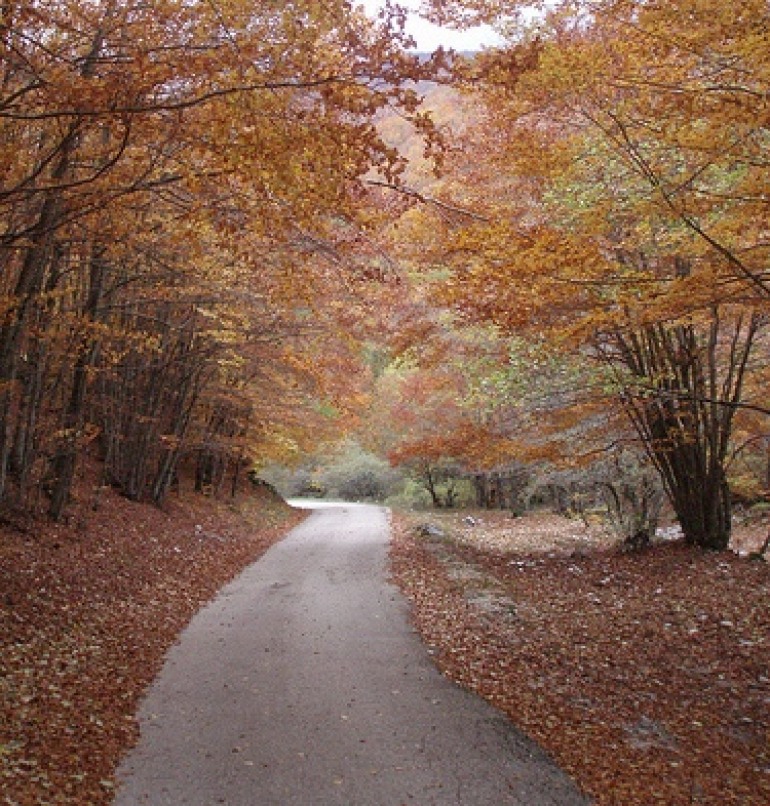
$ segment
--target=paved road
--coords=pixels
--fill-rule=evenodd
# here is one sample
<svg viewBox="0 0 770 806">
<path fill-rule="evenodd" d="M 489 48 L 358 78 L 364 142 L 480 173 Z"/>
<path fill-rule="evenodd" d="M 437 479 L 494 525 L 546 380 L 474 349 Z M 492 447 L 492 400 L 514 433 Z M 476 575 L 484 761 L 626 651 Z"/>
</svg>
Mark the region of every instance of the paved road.
<svg viewBox="0 0 770 806">
<path fill-rule="evenodd" d="M 142 737 L 121 768 L 116 806 L 138 805 L 321 806 L 428 806 L 569 805 L 585 803 L 567 778 L 490 706 L 441 677 L 408 621 L 408 608 L 397 590 L 386 581 L 388 526 L 385 511 L 374 506 L 344 505 L 321 508 L 220 593 L 217 599 L 198 614 L 169 653 L 165 667 L 149 693 L 140 713 Z"/>
</svg>

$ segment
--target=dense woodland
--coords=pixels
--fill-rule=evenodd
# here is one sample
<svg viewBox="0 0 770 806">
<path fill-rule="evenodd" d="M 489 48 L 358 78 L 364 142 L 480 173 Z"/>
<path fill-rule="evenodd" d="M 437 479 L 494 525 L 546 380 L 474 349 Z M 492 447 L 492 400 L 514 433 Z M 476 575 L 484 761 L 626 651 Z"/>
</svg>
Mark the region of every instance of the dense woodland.
<svg viewBox="0 0 770 806">
<path fill-rule="evenodd" d="M 459 483 L 471 485 L 478 504 L 518 509 L 543 496 L 561 508 L 581 509 L 603 499 L 624 539 L 642 545 L 652 537 L 665 498 L 691 544 L 720 549 L 729 544 L 733 505 L 767 501 L 770 489 L 770 266 L 770 96 L 770 14 L 765 0 L 649 2 L 602 0 L 538 4 L 477 0 L 432 3 L 437 22 L 491 22 L 508 44 L 476 55 L 413 55 L 397 8 L 372 23 L 348 0 L 272 2 L 12 1 L 0 3 L 0 413 L 0 505 L 6 518 L 32 512 L 62 518 L 82 466 L 99 466 L 98 486 L 113 486 L 128 498 L 162 503 L 186 479 L 202 494 L 236 487 L 242 475 L 351 435 L 372 454 L 409 469 L 439 507 L 454 505 Z"/>
<path fill-rule="evenodd" d="M 366 271 L 366 233 L 377 221 L 362 179 L 372 170 L 391 182 L 400 157 L 379 138 L 373 119 L 384 108 L 401 115 L 432 140 L 430 123 L 417 113 L 417 99 L 404 82 L 422 69 L 390 22 L 375 29 L 345 3 L 172 2 L 3 2 L 1 23 L 2 316 L 0 342 L 0 500 L 5 508 L 46 508 L 54 519 L 63 515 L 78 464 L 87 455 L 103 463 L 102 481 L 133 499 L 164 500 L 185 463 L 203 491 L 274 451 L 297 447 L 306 433 L 316 437 L 354 395 L 355 332 L 362 315 L 357 287 Z"/>
<path fill-rule="evenodd" d="M 410 601 L 414 621 L 443 672 L 489 699 L 540 744 L 597 804 L 768 804 L 767 562 L 770 469 L 770 8 L 765 0 L 424 0 L 433 21 L 454 26 L 491 23 L 506 44 L 483 52 L 415 54 L 397 5 L 371 20 L 351 0 L 0 0 L 0 718 L 0 790 L 11 803 L 112 803 L 116 763 L 138 735 L 137 704 L 179 631 L 206 600 L 303 517 L 251 477 L 286 482 L 293 492 L 426 506 L 430 514 L 393 506 L 390 572 Z M 647 546 L 659 528 L 683 538 L 647 551 L 617 551 Z"/>
</svg>

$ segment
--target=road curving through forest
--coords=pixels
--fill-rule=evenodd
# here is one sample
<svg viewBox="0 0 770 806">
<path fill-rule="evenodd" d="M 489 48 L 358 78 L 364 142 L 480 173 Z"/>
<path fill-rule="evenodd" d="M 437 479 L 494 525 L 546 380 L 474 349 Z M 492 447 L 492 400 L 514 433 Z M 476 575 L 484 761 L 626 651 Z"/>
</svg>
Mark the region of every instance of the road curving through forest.
<svg viewBox="0 0 770 806">
<path fill-rule="evenodd" d="M 120 767 L 116 806 L 211 806 L 218 803 L 233 806 L 335 806 L 483 806 L 576 806 L 587 802 L 560 769 L 492 707 L 441 676 L 409 623 L 407 604 L 387 579 L 388 520 L 386 511 L 374 506 L 342 504 L 322 507 L 228 586 L 195 617 L 168 655 L 163 670 L 147 694 L 140 713 L 141 739 Z"/>
</svg>

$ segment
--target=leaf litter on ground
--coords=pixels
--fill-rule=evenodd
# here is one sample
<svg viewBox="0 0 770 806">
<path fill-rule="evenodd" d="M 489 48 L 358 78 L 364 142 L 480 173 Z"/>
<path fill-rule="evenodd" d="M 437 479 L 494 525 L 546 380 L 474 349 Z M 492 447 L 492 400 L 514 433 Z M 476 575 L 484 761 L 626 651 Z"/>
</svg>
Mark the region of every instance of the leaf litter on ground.
<svg viewBox="0 0 770 806">
<path fill-rule="evenodd" d="M 110 804 L 115 786 L 113 775 L 120 757 L 139 737 L 135 715 L 141 695 L 160 669 L 165 653 L 194 613 L 224 585 L 304 516 L 264 491 L 241 496 L 237 505 L 198 495 L 178 498 L 163 509 L 131 502 L 110 491 L 102 493 L 96 513 L 85 496 L 63 525 L 29 519 L 11 521 L 0 528 L 0 803 L 16 806 L 39 804 Z"/>
<path fill-rule="evenodd" d="M 502 512 L 430 514 L 431 530 L 424 529 L 425 515 L 394 513 L 393 577 L 412 602 L 414 620 L 440 668 L 451 678 L 488 699 L 547 750 L 598 805 L 635 806 L 691 804 L 765 806 L 770 802 L 770 619 L 770 566 L 745 554 L 762 543 L 764 531 L 738 532 L 735 543 L 743 552 L 707 553 L 670 540 L 640 553 L 621 552 L 605 532 L 547 512 L 515 519 Z"/>
<path fill-rule="evenodd" d="M 413 602 L 416 621 L 444 672 L 492 701 L 544 746 L 598 804 L 767 804 L 770 800 L 768 565 L 729 554 L 704 554 L 673 543 L 639 555 L 619 554 L 602 532 L 587 532 L 579 523 L 545 515 L 514 520 L 503 513 L 482 513 L 466 524 L 460 515 L 444 515 L 439 526 L 418 536 L 412 519 L 394 516 L 393 574 Z M 134 715 L 142 693 L 160 668 L 165 651 L 197 609 L 225 583 L 270 546 L 301 516 L 272 501 L 255 501 L 245 510 L 198 498 L 182 498 L 164 510 L 135 504 L 109 493 L 94 513 L 85 500 L 64 525 L 22 520 L 3 525 L 0 546 L 0 792 L 7 804 L 109 804 L 114 796 L 114 766 L 139 734 Z"/>
</svg>

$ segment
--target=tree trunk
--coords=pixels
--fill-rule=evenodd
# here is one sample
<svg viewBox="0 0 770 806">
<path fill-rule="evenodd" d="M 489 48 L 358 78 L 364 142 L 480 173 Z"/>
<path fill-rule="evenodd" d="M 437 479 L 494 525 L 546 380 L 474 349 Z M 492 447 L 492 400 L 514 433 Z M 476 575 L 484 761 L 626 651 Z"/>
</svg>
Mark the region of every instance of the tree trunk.
<svg viewBox="0 0 770 806">
<path fill-rule="evenodd" d="M 487 474 L 479 473 L 474 475 L 473 480 L 476 498 L 476 503 L 479 508 L 489 508 L 489 488 Z"/>
<path fill-rule="evenodd" d="M 725 468 L 734 413 L 740 402 L 745 371 L 761 320 L 753 315 L 747 324 L 740 315 L 727 327 L 715 308 L 709 325 L 699 328 L 692 324 L 671 327 L 661 324 L 650 326 L 639 332 L 613 334 L 619 349 L 613 360 L 620 358 L 638 382 L 638 387 L 628 383 L 622 400 L 650 458 L 660 474 L 665 491 L 674 509 L 687 542 L 707 549 L 724 550 L 729 544 L 731 529 L 731 501 Z"/>
<path fill-rule="evenodd" d="M 55 520 L 59 519 L 68 500 L 74 477 L 84 419 L 85 404 L 89 383 L 88 375 L 98 351 L 98 342 L 89 331 L 91 325 L 96 322 L 104 282 L 105 266 L 101 251 L 98 247 L 96 253 L 92 255 L 90 263 L 88 292 L 82 313 L 82 319 L 85 330 L 83 341 L 73 369 L 73 377 L 70 395 L 63 421 L 64 439 L 53 461 L 51 469 L 54 482 L 48 514 Z"/>
<path fill-rule="evenodd" d="M 438 509 L 442 508 L 442 502 L 437 490 L 433 472 L 429 464 L 425 463 L 423 470 L 423 474 L 426 488 L 431 498 L 434 508 Z"/>
<path fill-rule="evenodd" d="M 731 533 L 731 498 L 729 486 L 723 477 L 707 481 L 703 488 L 693 485 L 679 490 L 675 510 L 686 540 L 690 544 L 713 550 L 725 550 L 729 545 Z"/>
</svg>

